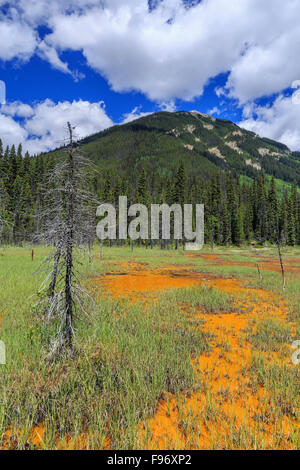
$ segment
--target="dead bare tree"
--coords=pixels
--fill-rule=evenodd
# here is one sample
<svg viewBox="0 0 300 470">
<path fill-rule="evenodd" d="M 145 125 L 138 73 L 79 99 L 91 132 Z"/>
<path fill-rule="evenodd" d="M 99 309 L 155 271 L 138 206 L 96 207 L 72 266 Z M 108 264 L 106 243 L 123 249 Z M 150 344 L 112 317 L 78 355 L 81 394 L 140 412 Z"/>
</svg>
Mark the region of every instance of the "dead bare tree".
<svg viewBox="0 0 300 470">
<path fill-rule="evenodd" d="M 281 244 L 279 236 L 277 236 L 277 246 L 279 259 L 281 268 L 282 278 L 282 285 L 283 291 L 285 290 L 286 286 L 286 282 L 285 273 L 282 256 L 281 249 Z"/>
<path fill-rule="evenodd" d="M 54 246 L 54 250 L 46 260 L 44 265 L 47 271 L 47 275 L 40 289 L 40 295 L 47 320 L 60 320 L 58 334 L 55 338 L 50 357 L 54 358 L 62 349 L 71 350 L 73 345 L 74 329 L 74 314 L 86 313 L 86 299 L 91 300 L 85 291 L 81 288 L 78 273 L 79 256 L 82 248 L 90 252 L 96 231 L 96 208 L 98 204 L 91 192 L 87 190 L 89 175 L 91 168 L 95 169 L 89 160 L 82 156 L 74 142 L 72 125 L 68 123 L 69 142 L 67 152 L 62 161 L 58 163 L 48 176 L 45 182 L 45 199 L 47 206 L 41 217 L 43 232 L 38 236 L 48 245 Z"/>
<path fill-rule="evenodd" d="M 257 262 L 256 266 L 258 271 L 259 280 L 262 282 L 263 281 L 263 277 L 261 273 L 260 266 Z"/>
<path fill-rule="evenodd" d="M 75 201 L 74 182 L 74 166 L 73 143 L 73 132 L 71 124 L 68 122 L 68 126 L 70 141 L 69 145 L 67 169 L 66 206 L 66 230 L 65 263 L 66 267 L 65 290 L 66 326 L 65 327 L 65 337 L 66 345 L 70 347 L 72 346 L 73 327 L 73 300 L 72 285 L 73 263 L 74 233 L 74 226 L 75 222 L 74 217 L 74 205 Z"/>
</svg>

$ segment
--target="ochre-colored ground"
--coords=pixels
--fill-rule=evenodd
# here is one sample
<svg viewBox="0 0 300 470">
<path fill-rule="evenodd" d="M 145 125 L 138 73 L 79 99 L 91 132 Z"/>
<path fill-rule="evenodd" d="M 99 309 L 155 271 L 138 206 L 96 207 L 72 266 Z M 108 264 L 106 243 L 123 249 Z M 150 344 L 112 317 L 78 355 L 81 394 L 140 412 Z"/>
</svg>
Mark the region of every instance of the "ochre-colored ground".
<svg viewBox="0 0 300 470">
<path fill-rule="evenodd" d="M 111 293 L 116 297 L 123 297 L 128 296 L 133 299 L 141 298 L 148 294 L 167 289 L 171 289 L 196 286 L 204 279 L 202 275 L 187 269 L 187 267 L 179 268 L 175 266 L 170 266 L 163 268 L 152 270 L 143 266 L 129 263 L 128 265 L 122 265 L 124 272 L 111 274 L 95 279 L 96 284 L 98 282 L 105 287 L 107 292 Z M 208 273 L 205 278 L 212 278 Z"/>
<path fill-rule="evenodd" d="M 158 405 L 156 414 L 145 423 L 140 424 L 139 435 L 140 448 L 161 449 L 257 448 L 258 444 L 266 449 L 291 449 L 291 436 L 299 430 L 299 425 L 294 418 L 284 416 L 277 418 L 269 392 L 262 387 L 253 389 L 249 372 L 252 351 L 251 346 L 245 339 L 245 330 L 252 319 L 269 318 L 276 319 L 280 322 L 288 323 L 284 304 L 273 295 L 260 289 L 244 288 L 240 280 L 217 278 L 206 273 L 195 273 L 185 269 L 170 267 L 151 271 L 146 266 L 128 265 L 123 267 L 125 271 L 122 276 L 108 274 L 101 282 L 112 295 L 119 296 L 127 295 L 134 298 L 142 292 L 160 290 L 168 288 L 192 286 L 199 285 L 204 282 L 223 291 L 236 294 L 243 293 L 245 298 L 239 302 L 237 312 L 229 314 L 215 314 L 209 315 L 198 312 L 198 318 L 205 322 L 204 330 L 214 334 L 211 353 L 199 356 L 193 363 L 197 379 L 195 390 L 184 393 L 179 397 L 166 396 Z M 279 360 L 276 353 L 259 353 L 268 357 L 271 364 Z M 216 262 L 220 262 L 218 255 L 214 255 Z M 208 255 L 211 262 L 213 255 Z"/>
<path fill-rule="evenodd" d="M 285 449 L 290 448 L 289 437 L 295 431 L 296 421 L 285 418 L 275 424 L 270 424 L 256 418 L 262 413 L 272 414 L 272 410 L 264 409 L 270 406 L 268 393 L 261 387 L 256 391 L 251 390 L 246 368 L 250 366 L 251 356 L 251 347 L 242 339 L 243 333 L 251 317 L 260 316 L 267 306 L 264 294 L 260 291 L 257 299 L 261 301 L 254 305 L 251 313 L 243 313 L 243 309 L 238 313 L 218 315 L 202 315 L 199 311 L 199 317 L 205 321 L 205 329 L 216 336 L 209 354 L 200 356 L 193 364 L 197 374 L 200 390 L 181 397 L 181 403 L 174 397 L 160 403 L 155 416 L 151 419 L 146 427 L 147 433 L 141 431 L 142 435 L 147 435 L 147 447 L 152 449 L 181 448 L 195 449 L 226 448 L 230 442 L 238 447 L 255 447 L 255 439 L 264 443 L 264 448 L 276 448 L 276 444 Z M 283 320 L 283 311 L 279 308 L 274 308 L 267 315 Z M 230 290 L 230 286 L 222 282 L 218 286 L 223 289 Z M 277 359 L 272 357 L 272 361 Z M 243 431 L 245 435 L 241 437 Z"/>
<path fill-rule="evenodd" d="M 38 450 L 44 450 L 45 446 L 46 435 L 46 431 L 45 426 L 41 423 L 33 429 L 29 436 L 26 437 L 26 441 L 28 445 L 28 449 L 30 448 L 34 448 Z M 88 449 L 88 444 L 89 436 L 85 435 L 81 435 L 77 438 L 75 442 L 68 435 L 62 440 L 57 439 L 56 446 L 56 450 L 63 450 L 84 449 Z M 4 444 L 0 450 L 9 450 L 13 448 L 12 435 L 11 429 L 4 434 Z M 110 441 L 107 437 L 102 447 L 105 451 L 110 449 Z M 17 434 L 19 434 L 21 438 L 21 432 Z"/>
<path fill-rule="evenodd" d="M 140 424 L 138 435 L 139 448 L 163 450 L 164 449 L 257 448 L 257 443 L 265 449 L 288 449 L 292 447 L 291 435 L 299 431 L 299 423 L 292 417 L 282 416 L 277 420 L 269 392 L 262 387 L 253 388 L 249 371 L 252 351 L 245 332 L 252 320 L 259 318 L 274 318 L 286 324 L 288 320 L 283 303 L 272 294 L 260 289 L 245 288 L 238 279 L 223 279 L 207 273 L 194 273 L 192 266 L 172 266 L 152 270 L 146 265 L 138 263 L 120 264 L 120 272 L 106 275 L 93 280 L 95 284 L 100 283 L 108 293 L 118 297 L 130 296 L 132 300 L 166 289 L 196 286 L 205 283 L 226 292 L 233 293 L 238 297 L 240 292 L 245 295 L 238 304 L 237 312 L 227 314 L 205 314 L 198 312 L 198 318 L 203 321 L 204 329 L 214 336 L 211 351 L 193 360 L 196 377 L 195 387 L 179 396 L 165 395 L 158 405 L 156 414 L 146 422 Z M 188 257 L 200 256 L 211 264 L 250 266 L 255 267 L 255 263 L 234 262 L 219 255 L 211 254 L 196 255 L 188 253 Z M 86 436 L 81 436 L 75 444 L 67 435 L 66 440 L 57 442 L 57 449 L 86 448 Z M 37 448 L 42 447 L 45 431 L 41 424 L 35 428 L 27 440 Z M 274 259 L 265 257 L 260 263 L 260 269 L 279 271 L 280 267 Z M 298 260 L 290 260 L 287 264 L 287 271 L 299 272 Z M 259 352 L 273 362 L 279 361 L 278 354 Z M 11 433 L 8 429 L 4 439 L 4 449 L 8 447 Z M 108 438 L 103 448 L 110 448 Z"/>
<path fill-rule="evenodd" d="M 210 265 L 227 266 L 239 266 L 252 268 L 257 269 L 257 264 L 261 270 L 265 271 L 281 272 L 281 267 L 278 259 L 273 258 L 268 256 L 264 254 L 259 256 L 259 259 L 257 259 L 257 254 L 253 255 L 247 253 L 247 258 L 254 257 L 253 262 L 245 261 L 237 261 L 232 259 L 229 255 L 223 254 L 222 255 L 209 253 L 203 254 L 187 253 L 187 257 L 194 258 L 198 257 L 208 261 Z M 286 272 L 295 273 L 300 275 L 300 265 L 299 258 L 289 258 L 288 260 L 284 260 L 284 267 Z"/>
</svg>

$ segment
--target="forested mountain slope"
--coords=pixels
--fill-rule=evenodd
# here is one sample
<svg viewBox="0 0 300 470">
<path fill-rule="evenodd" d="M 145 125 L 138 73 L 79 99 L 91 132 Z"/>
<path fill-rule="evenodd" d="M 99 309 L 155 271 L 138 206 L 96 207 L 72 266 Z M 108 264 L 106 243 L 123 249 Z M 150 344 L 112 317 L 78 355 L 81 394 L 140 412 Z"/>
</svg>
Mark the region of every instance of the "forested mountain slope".
<svg viewBox="0 0 300 470">
<path fill-rule="evenodd" d="M 283 243 L 291 245 L 300 244 L 300 153 L 290 151 L 285 145 L 263 138 L 240 128 L 232 122 L 218 119 L 194 111 L 170 113 L 163 112 L 147 116 L 127 124 L 113 127 L 78 142 L 78 150 L 90 158 L 95 164 L 86 187 L 93 191 L 99 201 L 112 203 L 117 207 L 119 195 L 127 195 L 129 203 L 140 202 L 148 206 L 152 203 L 203 203 L 205 207 L 205 232 L 206 242 L 222 244 L 256 241 L 262 243 L 269 241 L 273 243 L 280 237 Z M 23 155 L 21 145 L 3 149 L 0 139 L 0 239 L 17 243 L 27 240 L 38 239 L 41 232 L 41 215 L 47 206 L 44 190 L 46 176 L 64 154 L 64 148 L 36 156 Z"/>
<path fill-rule="evenodd" d="M 182 111 L 174 113 L 163 112 L 150 115 L 124 125 L 113 127 L 105 131 L 91 136 L 81 141 L 82 148 L 101 168 L 117 170 L 121 174 L 134 179 L 142 167 L 148 173 L 164 176 L 170 176 L 180 161 L 184 161 L 187 173 L 192 176 L 201 176 L 206 177 L 215 173 L 219 169 L 234 170 L 237 174 L 255 178 L 261 170 L 281 180 L 291 182 L 295 179 L 300 186 L 300 153 L 292 152 L 283 144 L 265 138 L 261 138 L 252 132 L 240 128 L 232 122 L 203 114 L 197 111 L 186 112 Z"/>
</svg>

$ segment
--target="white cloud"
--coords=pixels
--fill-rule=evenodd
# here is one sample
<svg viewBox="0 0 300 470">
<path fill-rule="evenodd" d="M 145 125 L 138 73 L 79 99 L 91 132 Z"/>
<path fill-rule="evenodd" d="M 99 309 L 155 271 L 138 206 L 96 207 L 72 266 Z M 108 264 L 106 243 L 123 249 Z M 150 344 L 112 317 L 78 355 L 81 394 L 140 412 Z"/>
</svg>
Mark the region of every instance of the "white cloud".
<svg viewBox="0 0 300 470">
<path fill-rule="evenodd" d="M 51 65 L 52 65 L 57 69 L 63 71 L 61 72 L 72 74 L 68 66 L 69 65 L 65 63 L 60 59 L 56 50 L 48 45 L 43 41 L 40 42 L 38 51 L 40 56 L 45 59 L 49 61 Z"/>
<path fill-rule="evenodd" d="M 25 0 L 10 0 L 11 11 L 18 10 L 23 19 L 34 26 L 37 24 L 46 24 L 51 17 L 58 14 L 68 14 L 72 12 L 82 12 L 86 9 L 98 5 L 99 7 L 100 0 Z M 7 1 L 2 2 L 7 4 Z"/>
<path fill-rule="evenodd" d="M 5 61 L 17 58 L 24 60 L 28 59 L 34 53 L 37 43 L 37 39 L 36 34 L 31 27 L 21 21 L 3 20 L 0 14 L 0 59 Z"/>
<path fill-rule="evenodd" d="M 264 95 L 279 92 L 300 75 L 300 64 L 297 58 L 300 44 L 300 30 L 298 23 L 300 12 L 300 2 L 293 0 L 285 0 L 284 7 L 281 0 L 230 0 L 204 0 L 193 8 L 185 9 L 181 0 L 166 0 L 159 2 L 156 8 L 149 13 L 147 0 L 128 2 L 124 0 L 106 1 L 103 8 L 96 7 L 79 14 L 65 15 L 59 14 L 52 17 L 49 22 L 54 32 L 46 37 L 46 41 L 55 48 L 82 50 L 89 64 L 107 78 L 115 91 L 137 90 L 145 94 L 154 101 L 164 101 L 176 98 L 188 100 L 202 94 L 203 88 L 210 78 L 225 72 L 230 72 L 227 86 L 231 94 L 242 102 Z"/>
<path fill-rule="evenodd" d="M 48 99 L 31 107 L 20 103 L 12 103 L 0 108 L 0 135 L 3 141 L 4 145 L 10 145 L 18 143 L 22 143 L 24 149 L 32 153 L 38 153 L 61 146 L 67 137 L 66 124 L 69 120 L 75 128 L 75 137 L 79 139 L 100 131 L 113 125 L 112 120 L 107 116 L 103 102 L 93 103 L 81 100 L 70 102 L 67 101 L 63 102 L 55 103 Z M 22 121 L 17 121 L 12 118 L 16 116 L 26 118 Z"/>
<path fill-rule="evenodd" d="M 60 60 L 59 53 L 68 49 L 82 51 L 90 66 L 106 77 L 115 91 L 138 90 L 156 102 L 163 102 L 178 98 L 188 101 L 200 95 L 209 79 L 221 73 L 229 73 L 227 88 L 231 95 L 243 103 L 261 96 L 280 92 L 300 76 L 300 62 L 297 57 L 300 46 L 300 29 L 298 25 L 300 13 L 300 2 L 296 0 L 231 0 L 203 0 L 189 8 L 180 0 L 163 0 L 152 2 L 155 8 L 149 10 L 148 0 L 51 0 L 11 0 L 9 13 L 0 26 L 0 56 L 5 60 L 14 57 L 28 57 L 36 51 L 57 68 L 66 73 L 71 73 L 69 65 Z M 52 32 L 42 42 L 36 38 L 36 26 L 46 24 Z"/>
<path fill-rule="evenodd" d="M 300 119 L 300 104 L 294 104 L 292 97 L 288 96 L 280 95 L 271 106 L 262 106 L 250 105 L 244 108 L 244 116 L 246 119 L 239 123 L 240 126 L 252 131 L 263 137 L 267 137 L 285 144 L 292 150 L 300 150 L 300 129 L 299 125 Z"/>
<path fill-rule="evenodd" d="M 152 113 L 146 112 L 142 112 L 140 111 L 141 107 L 135 107 L 132 111 L 123 115 L 122 124 L 124 124 L 135 120 L 148 115 Z"/>
<path fill-rule="evenodd" d="M 164 101 L 160 103 L 160 109 L 163 111 L 171 112 L 175 112 L 177 109 L 177 107 L 175 103 L 175 100 L 170 100 L 168 101 Z"/>
<path fill-rule="evenodd" d="M 215 90 L 215 92 L 218 98 L 220 98 L 222 96 L 227 96 L 228 92 L 227 90 L 222 87 L 216 87 Z"/>
<path fill-rule="evenodd" d="M 90 66 L 107 79 L 114 91 L 123 92 L 134 90 L 142 93 L 165 109 L 175 110 L 175 99 L 191 100 L 200 95 L 211 78 L 223 73 L 228 73 L 228 80 L 225 88 L 217 88 L 216 92 L 220 99 L 224 94 L 236 99 L 244 106 L 260 97 L 275 95 L 290 87 L 292 82 L 300 78 L 300 62 L 298 57 L 300 48 L 300 0 L 203 0 L 188 9 L 182 0 L 156 0 L 151 3 L 156 6 L 150 10 L 147 0 L 54 0 L 11 0 L 9 10 L 5 17 L 0 12 L 0 59 L 9 60 L 15 57 L 26 60 L 36 52 L 60 71 L 71 75 L 76 79 L 81 78 L 71 66 L 61 60 L 61 53 L 67 50 L 81 51 Z M 279 128 L 275 131 L 279 118 L 277 111 L 281 98 L 273 106 L 273 117 L 267 116 L 265 108 L 260 110 L 261 119 L 256 122 L 252 115 L 246 121 L 249 126 L 261 126 L 261 131 L 276 135 L 295 146 L 297 141 L 297 133 L 291 120 L 284 120 L 285 130 L 280 134 Z M 38 25 L 45 25 L 52 31 L 42 40 L 37 35 Z M 124 119 L 139 116 L 139 111 L 132 111 Z M 293 115 L 295 111 L 288 110 L 284 109 L 287 117 Z M 269 119 L 274 119 L 273 126 Z M 46 137 L 39 137 L 42 142 Z M 29 121 L 35 122 L 33 116 Z"/>
<path fill-rule="evenodd" d="M 5 114 L 6 115 L 15 116 L 23 118 L 27 118 L 32 116 L 34 113 L 33 109 L 30 105 L 22 103 L 23 102 L 17 101 L 13 102 L 7 103 L 0 108 L 1 113 Z"/>
<path fill-rule="evenodd" d="M 47 60 L 53 67 L 63 72 L 71 75 L 75 81 L 85 78 L 85 75 L 75 70 L 70 70 L 69 65 L 61 60 L 55 48 L 50 46 L 43 41 L 41 41 L 38 46 L 37 52 L 40 57 Z"/>
<path fill-rule="evenodd" d="M 17 58 L 23 60 L 28 60 L 36 51 L 40 54 L 44 52 L 44 56 L 49 62 L 60 70 L 68 73 L 68 66 L 62 63 L 59 58 L 55 56 L 56 52 L 45 46 L 40 44 L 40 39 L 35 29 L 41 25 L 47 25 L 51 17 L 59 14 L 66 15 L 70 12 L 82 12 L 86 9 L 99 4 L 99 0 L 35 0 L 12 0 L 8 2 L 5 0 L 1 0 L 0 5 L 6 5 L 6 12 L 4 15 L 0 10 L 0 59 L 5 61 Z"/>
<path fill-rule="evenodd" d="M 215 114 L 219 115 L 221 112 L 221 110 L 216 106 L 211 109 L 207 111 L 207 115 L 208 114 L 212 115 Z"/>
<path fill-rule="evenodd" d="M 0 113 L 0 137 L 2 141 L 4 146 L 8 145 L 10 146 L 13 144 L 23 143 L 27 139 L 27 134 L 26 130 L 22 128 L 22 126 L 15 121 L 11 116 L 7 116 Z"/>
<path fill-rule="evenodd" d="M 232 96 L 238 98 L 240 103 L 246 103 L 247 101 L 277 93 L 291 86 L 291 84 L 296 78 L 300 77 L 299 52 L 300 48 L 300 32 L 299 23 L 300 7 L 297 12 L 298 18 L 296 22 L 293 20 L 286 22 L 286 31 L 280 32 L 276 38 L 270 37 L 268 42 L 251 47 L 232 67 L 230 76 L 226 85 Z"/>
<path fill-rule="evenodd" d="M 52 18 L 50 22 L 53 32 L 44 39 L 55 48 L 82 50 L 89 64 L 106 77 L 115 91 L 137 90 L 145 94 L 154 101 L 168 101 L 175 97 L 189 100 L 203 92 L 203 87 L 209 78 L 229 69 L 233 60 L 238 57 L 244 41 L 241 33 L 246 22 L 244 8 L 235 0 L 229 6 L 226 0 L 214 0 L 204 2 L 193 8 L 186 11 L 180 1 L 165 1 L 149 14 L 147 1 L 141 0 L 132 5 L 125 2 L 116 2 L 113 9 L 109 3 L 106 9 L 96 8 L 88 11 L 82 15 L 75 14 L 67 16 L 59 15 Z M 217 27 L 217 20 L 228 23 L 234 10 L 238 10 L 240 18 L 238 30 L 226 36 L 224 29 Z M 172 16 L 173 24 L 166 23 Z M 83 32 L 79 36 L 78 31 Z"/>
</svg>

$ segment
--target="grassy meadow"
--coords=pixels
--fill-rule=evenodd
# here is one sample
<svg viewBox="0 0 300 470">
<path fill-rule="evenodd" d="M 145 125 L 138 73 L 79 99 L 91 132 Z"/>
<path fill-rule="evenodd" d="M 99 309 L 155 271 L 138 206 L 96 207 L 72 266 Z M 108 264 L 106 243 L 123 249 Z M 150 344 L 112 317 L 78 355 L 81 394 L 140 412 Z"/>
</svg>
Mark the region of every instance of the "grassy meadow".
<svg viewBox="0 0 300 470">
<path fill-rule="evenodd" d="M 0 448 L 5 449 L 295 449 L 300 449 L 299 418 L 300 367 L 292 362 L 292 342 L 300 339 L 300 248 L 284 249 L 283 258 L 286 271 L 286 290 L 282 290 L 281 274 L 276 249 L 258 250 L 249 247 L 204 249 L 198 253 L 170 250 L 135 248 L 132 253 L 129 247 L 115 248 L 104 247 L 101 259 L 98 246 L 94 247 L 92 261 L 83 256 L 80 271 L 81 282 L 95 300 L 86 315 L 75 319 L 75 352 L 49 363 L 48 353 L 56 333 L 56 324 L 49 324 L 36 306 L 38 299 L 37 293 L 44 275 L 38 268 L 49 249 L 34 246 L 34 260 L 30 259 L 32 247 L 0 247 L 0 338 L 6 345 L 7 365 L 0 365 Z"/>
</svg>

